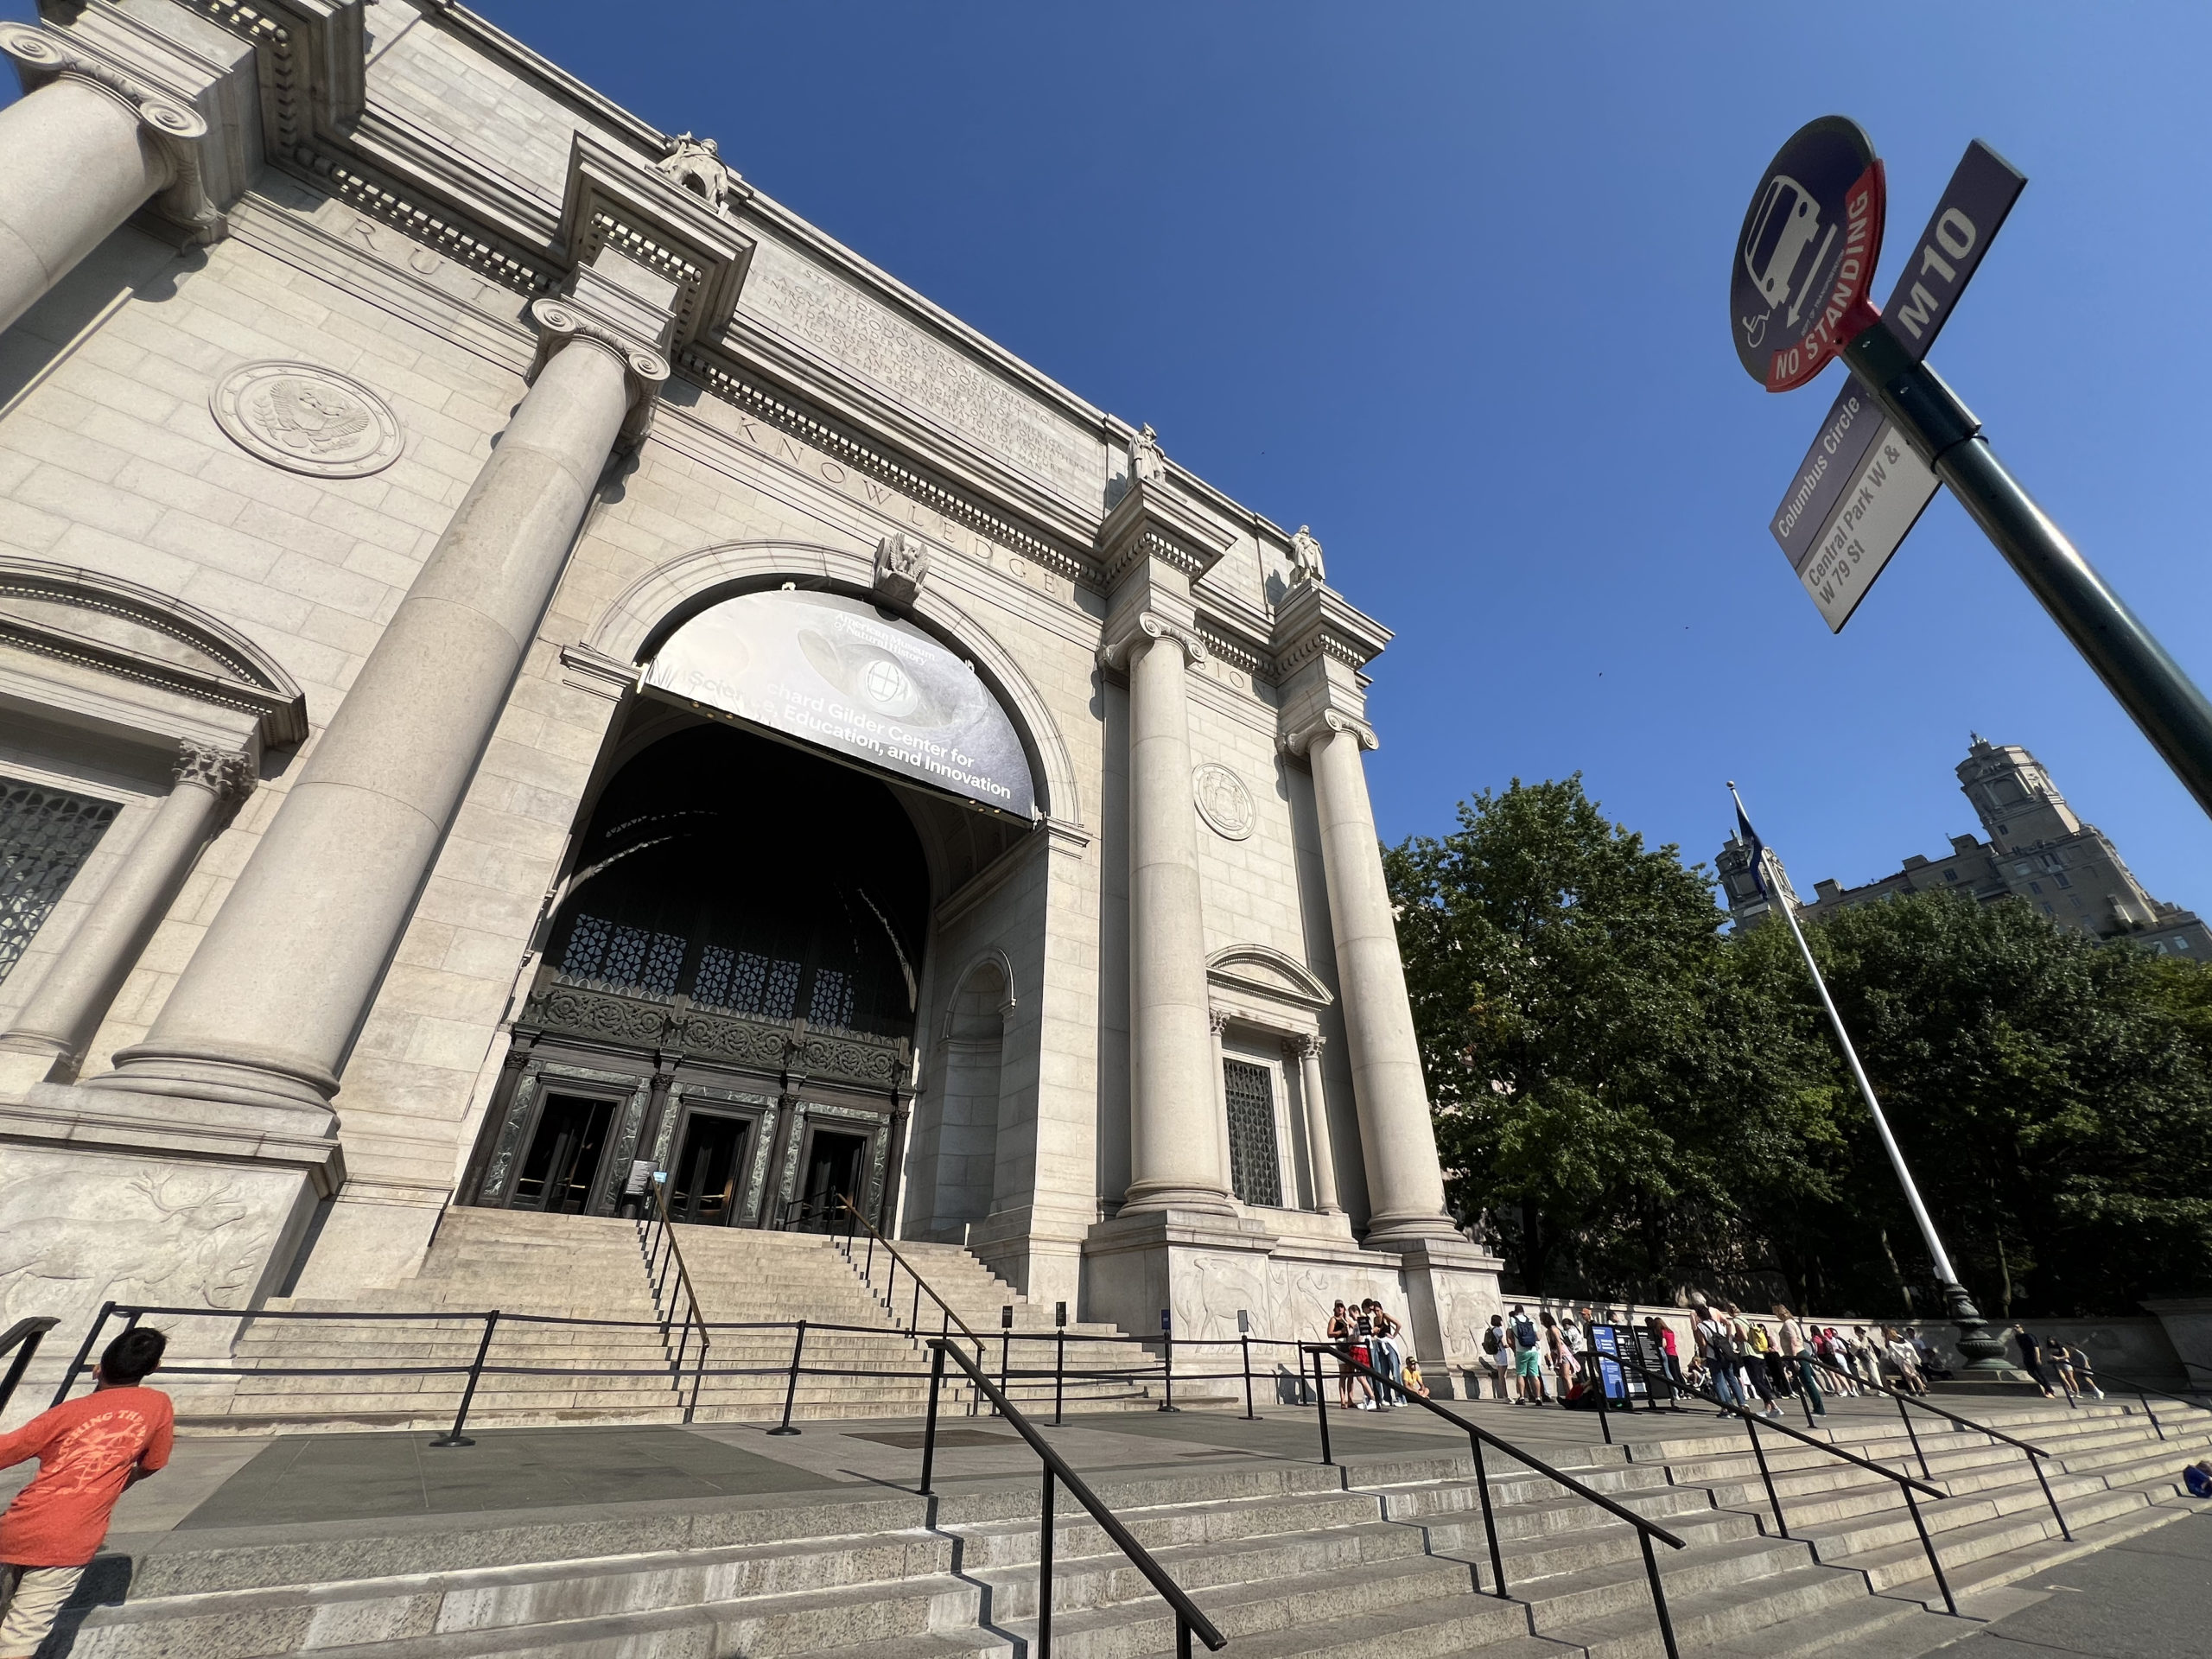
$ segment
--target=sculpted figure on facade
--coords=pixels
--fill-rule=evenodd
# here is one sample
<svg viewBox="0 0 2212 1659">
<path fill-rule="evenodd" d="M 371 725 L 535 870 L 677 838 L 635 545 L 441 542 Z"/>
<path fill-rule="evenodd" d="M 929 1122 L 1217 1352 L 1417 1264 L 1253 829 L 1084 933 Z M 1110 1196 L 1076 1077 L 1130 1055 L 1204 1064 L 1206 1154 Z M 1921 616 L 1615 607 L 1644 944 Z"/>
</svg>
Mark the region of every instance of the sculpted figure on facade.
<svg viewBox="0 0 2212 1659">
<path fill-rule="evenodd" d="M 1145 423 L 1130 442 L 1130 476 L 1137 483 L 1153 483 L 1163 480 L 1166 475 L 1166 461 L 1154 429 L 1149 423 Z"/>
<path fill-rule="evenodd" d="M 877 594 L 887 604 L 907 608 L 916 601 L 930 569 L 930 557 L 927 544 L 913 534 L 900 530 L 883 537 L 876 550 L 874 584 Z"/>
<path fill-rule="evenodd" d="M 1325 580 L 1322 545 L 1311 533 L 1309 525 L 1301 524 L 1291 541 L 1292 582 L 1294 585 L 1306 582 L 1323 583 Z"/>
<path fill-rule="evenodd" d="M 740 175 L 721 159 L 717 142 L 711 138 L 701 139 L 686 131 L 669 139 L 669 153 L 656 165 L 657 170 L 705 200 L 718 212 L 726 213 Z"/>
</svg>

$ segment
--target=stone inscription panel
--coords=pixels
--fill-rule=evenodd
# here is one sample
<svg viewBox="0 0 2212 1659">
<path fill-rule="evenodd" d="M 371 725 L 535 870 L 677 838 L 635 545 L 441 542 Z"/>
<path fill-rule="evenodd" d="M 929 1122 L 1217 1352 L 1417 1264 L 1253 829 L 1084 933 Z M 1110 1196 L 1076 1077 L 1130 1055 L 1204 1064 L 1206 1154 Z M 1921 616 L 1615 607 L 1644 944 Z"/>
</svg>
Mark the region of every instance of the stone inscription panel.
<svg viewBox="0 0 2212 1659">
<path fill-rule="evenodd" d="M 925 538 L 981 563 L 1065 607 L 1082 609 L 1076 585 L 1064 576 L 903 494 L 890 486 L 841 462 L 760 419 L 717 404 L 709 416 L 718 429 L 730 431 L 747 448 L 833 487 L 842 495 L 864 504 L 893 522 L 907 524 Z"/>
<path fill-rule="evenodd" d="M 1058 416 L 947 345 L 788 249 L 764 238 L 755 254 L 740 308 L 778 330 L 821 351 L 883 390 L 947 424 L 1089 511 L 1103 499 L 1107 458 L 1103 441 Z"/>
</svg>

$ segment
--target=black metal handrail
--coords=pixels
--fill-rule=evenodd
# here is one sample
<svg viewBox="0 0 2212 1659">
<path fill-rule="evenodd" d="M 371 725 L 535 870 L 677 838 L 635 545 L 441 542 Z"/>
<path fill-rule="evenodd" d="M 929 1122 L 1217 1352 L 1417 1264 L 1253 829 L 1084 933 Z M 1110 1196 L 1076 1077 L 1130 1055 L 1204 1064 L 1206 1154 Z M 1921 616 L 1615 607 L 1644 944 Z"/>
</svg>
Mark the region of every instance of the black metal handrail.
<svg viewBox="0 0 2212 1659">
<path fill-rule="evenodd" d="M 1839 1458 L 1897 1484 L 1908 1508 L 1948 1613 L 1959 1617 L 1955 1600 L 1914 1493 L 1919 1492 L 1941 1501 L 1951 1495 L 1924 1480 L 1919 1480 L 1784 1423 L 1768 1419 L 1764 1426 L 1834 1458 Z M 1758 1437 L 1761 1417 L 1722 1398 L 1716 1386 L 1709 1391 L 1691 1387 L 1688 1391 L 1744 1421 L 1780 1536 L 1789 1538 L 1785 1515 Z M 1643 1372 L 1649 1388 L 1652 1374 L 1638 1357 L 1617 1356 Z"/>
<path fill-rule="evenodd" d="M 5 1409 L 23 1377 L 46 1333 L 60 1323 L 58 1319 L 51 1316 L 32 1316 L 18 1320 L 0 1335 L 0 1357 L 13 1351 L 15 1355 L 3 1380 L 0 1380 L 0 1412 Z"/>
<path fill-rule="evenodd" d="M 1898 1401 L 1899 1414 L 1924 1478 L 1934 1478 L 1907 1408 L 1911 1406 L 1931 1413 L 1959 1427 L 2012 1446 L 2025 1453 L 2064 1539 L 2072 1542 L 2072 1534 L 2042 1467 L 2042 1459 L 2053 1454 L 2044 1449 L 1997 1429 L 1880 1383 L 1853 1377 L 1861 1387 L 1870 1386 Z M 1847 1377 L 1851 1374 L 1815 1355 L 1812 1357 L 1815 1368 Z"/>
<path fill-rule="evenodd" d="M 669 1354 L 670 1375 L 679 1398 L 684 1398 L 683 1422 L 693 1421 L 711 1341 L 698 1296 L 677 1241 L 674 1224 L 669 1211 L 666 1184 L 655 1183 L 655 1212 L 652 1221 L 639 1217 L 638 1230 L 656 1314 L 659 1316 L 664 1352 L 674 1321 L 672 1295 L 668 1306 L 664 1306 L 664 1289 L 671 1263 L 687 1307 L 674 1352 Z M 696 1327 L 697 1347 L 689 1397 L 683 1396 L 683 1375 Z M 660 1255 L 662 1244 L 667 1248 L 664 1260 Z"/>
<path fill-rule="evenodd" d="M 908 1333 L 918 1336 L 918 1298 L 925 1294 L 940 1310 L 944 1323 L 938 1336 L 947 1336 L 956 1325 L 965 1338 L 976 1347 L 979 1362 L 983 1350 L 982 1340 L 912 1265 L 846 1195 L 839 1194 L 836 1201 L 849 1220 L 842 1241 L 849 1262 L 853 1261 L 852 1243 L 856 1227 L 866 1229 L 870 1243 L 865 1262 L 855 1264 L 863 1281 L 874 1291 L 872 1274 L 874 1251 L 879 1245 L 887 1252 L 893 1264 L 883 1296 L 886 1310 L 896 1322 L 898 1315 L 893 1302 L 898 1267 L 904 1266 L 916 1287 L 914 1313 L 906 1326 Z"/>
<path fill-rule="evenodd" d="M 1655 1538 L 1678 1550 L 1686 1547 L 1685 1541 L 1535 1456 L 1428 1398 L 1400 1389 L 1370 1365 L 1353 1357 L 1349 1344 L 1303 1344 L 1301 1349 L 1313 1356 L 1323 1463 L 1333 1466 L 1321 1361 L 1325 1353 L 1367 1378 L 1380 1389 L 1389 1389 L 1452 1423 L 1469 1435 L 1496 1595 L 1506 1599 L 1508 1590 L 1494 1517 L 1483 1449 L 1487 1443 L 1537 1473 L 1631 1525 L 1638 1536 L 1663 1643 L 1669 1659 L 1679 1659 L 1678 1648 L 1651 1542 Z"/>
<path fill-rule="evenodd" d="M 2100 1377 L 2112 1379 L 2137 1393 L 2142 1403 L 2145 1414 L 2161 1441 L 2165 1440 L 2164 1430 L 2149 1403 L 2149 1396 L 2153 1395 L 2198 1410 L 2212 1411 L 2212 1408 L 2198 1401 L 2141 1382 L 2124 1374 L 2107 1370 L 2094 1374 Z"/>
<path fill-rule="evenodd" d="M 1190 1659 L 1194 1632 L 1210 1650 L 1220 1651 L 1228 1641 L 1191 1598 L 996 1386 L 950 1338 L 940 1335 L 926 1343 L 933 1354 L 931 1391 L 918 1492 L 931 1496 L 939 1393 L 948 1356 L 966 1373 L 970 1382 L 1039 1457 L 1044 1466 L 1040 1523 L 1038 1635 L 1028 1650 L 1033 1659 L 1047 1659 L 1051 1649 L 1055 1484 L 1065 1486 L 1113 1542 L 1167 1603 L 1177 1619 L 1177 1659 Z"/>
</svg>

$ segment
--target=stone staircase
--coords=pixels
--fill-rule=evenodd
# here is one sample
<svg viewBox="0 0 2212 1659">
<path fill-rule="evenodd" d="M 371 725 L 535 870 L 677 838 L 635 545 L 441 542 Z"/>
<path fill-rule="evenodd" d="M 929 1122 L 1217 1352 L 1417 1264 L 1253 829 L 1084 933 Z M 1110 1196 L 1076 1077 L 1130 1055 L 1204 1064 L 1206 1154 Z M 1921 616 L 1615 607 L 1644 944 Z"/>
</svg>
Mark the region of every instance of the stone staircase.
<svg viewBox="0 0 2212 1659">
<path fill-rule="evenodd" d="M 253 1659 L 322 1649 L 389 1659 L 524 1653 L 588 1659 L 867 1655 L 871 1659 L 1010 1659 L 1030 1651 L 1038 1609 L 1036 1480 L 968 1481 L 931 1500 L 870 1486 L 810 1494 L 397 1522 L 378 1536 L 320 1539 L 290 1531 L 181 1532 L 111 1543 L 136 1556 L 95 1570 L 130 1581 L 130 1601 L 93 1611 L 75 1639 L 76 1659 Z M 1234 1659 L 1659 1658 L 1662 1651 L 1634 1529 L 1495 1453 L 1491 1488 L 1511 1599 L 1478 1593 L 1491 1579 L 1470 1459 L 1462 1453 L 1363 1459 L 1347 1470 L 1283 1459 L 1104 1472 L 1093 1487 L 1227 1636 Z M 1739 1427 L 1681 1421 L 1679 1437 L 1558 1453 L 1562 1469 L 1686 1540 L 1686 1549 L 1657 1551 L 1675 1630 L 1685 1654 L 1910 1656 L 1974 1629 L 1924 1608 L 1934 1587 L 1897 1547 L 1895 1487 L 1805 1446 L 1773 1452 L 1793 1536 L 1777 1536 Z M 1987 1416 L 2044 1444 L 2076 1540 L 2062 1541 L 2018 1452 L 1977 1434 L 1928 1433 L 1929 1471 L 1951 1497 L 1923 1503 L 1955 1590 L 1968 1597 L 2188 1513 L 2171 1496 L 2177 1469 L 2212 1445 L 2212 1414 L 2159 1442 L 2136 1411 L 1994 1409 Z M 1053 1650 L 1063 1659 L 1141 1659 L 1173 1651 L 1173 1616 L 1088 1516 L 1064 1495 L 1055 1526 Z M 1911 1455 L 1902 1432 L 1861 1417 L 1834 1437 L 1878 1459 Z"/>
<path fill-rule="evenodd" d="M 458 1208 L 448 1212 L 421 1271 L 395 1286 L 335 1302 L 277 1298 L 266 1311 L 331 1314 L 413 1313 L 417 1319 L 255 1319 L 238 1336 L 228 1362 L 248 1369 L 230 1390 L 199 1389 L 181 1399 L 180 1426 L 193 1432 L 264 1433 L 273 1427 L 435 1427 L 451 1423 L 483 1332 L 482 1310 L 502 1313 L 467 1421 L 480 1427 L 677 1421 L 691 1400 L 696 1342 L 660 1330 L 637 1227 L 626 1221 Z M 802 1375 L 791 1414 L 800 1419 L 918 1415 L 926 1403 L 928 1351 L 894 1329 L 909 1311 L 902 1272 L 895 1320 L 833 1239 L 817 1235 L 690 1227 L 677 1235 L 706 1317 L 715 1326 L 770 1325 L 766 1330 L 715 1329 L 694 1421 L 772 1421 L 783 1410 L 797 1319 L 810 1321 L 802 1367 L 842 1375 Z M 1049 1319 L 957 1246 L 900 1246 L 986 1343 L 986 1361 L 995 1370 L 1001 1307 L 1014 1306 L 1017 1331 L 1050 1330 Z M 1065 1383 L 1067 1405 L 1087 1412 L 1154 1405 L 1143 1379 L 1110 1376 Z M 1156 1362 L 1135 1344 L 1119 1344 L 1083 1355 L 1071 1344 L 1070 1370 L 1141 1371 Z M 1052 1379 L 1014 1379 L 1010 1395 L 1050 1410 Z M 1051 1364 L 1050 1344 L 1016 1343 L 1014 1368 Z M 947 1407 L 965 1413 L 972 1390 L 957 1380 Z M 368 1375 L 375 1368 L 443 1368 L 435 1374 Z M 1069 1334 L 1118 1336 L 1110 1325 L 1081 1325 Z M 552 1323 L 562 1319 L 608 1321 L 590 1326 Z M 664 1298 L 677 1294 L 673 1274 L 664 1282 Z"/>
</svg>

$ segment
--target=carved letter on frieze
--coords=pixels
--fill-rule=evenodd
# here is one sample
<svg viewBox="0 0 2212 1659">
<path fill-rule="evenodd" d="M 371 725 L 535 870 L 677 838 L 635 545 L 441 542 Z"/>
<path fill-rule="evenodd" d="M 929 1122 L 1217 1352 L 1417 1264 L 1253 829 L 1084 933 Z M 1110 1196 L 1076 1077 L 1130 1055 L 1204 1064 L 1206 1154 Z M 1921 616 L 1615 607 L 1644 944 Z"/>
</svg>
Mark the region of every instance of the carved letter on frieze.
<svg viewBox="0 0 2212 1659">
<path fill-rule="evenodd" d="M 900 530 L 885 537 L 877 546 L 873 584 L 879 597 L 887 604 L 910 608 L 917 600 L 930 568 L 929 547 L 918 537 Z"/>
</svg>

